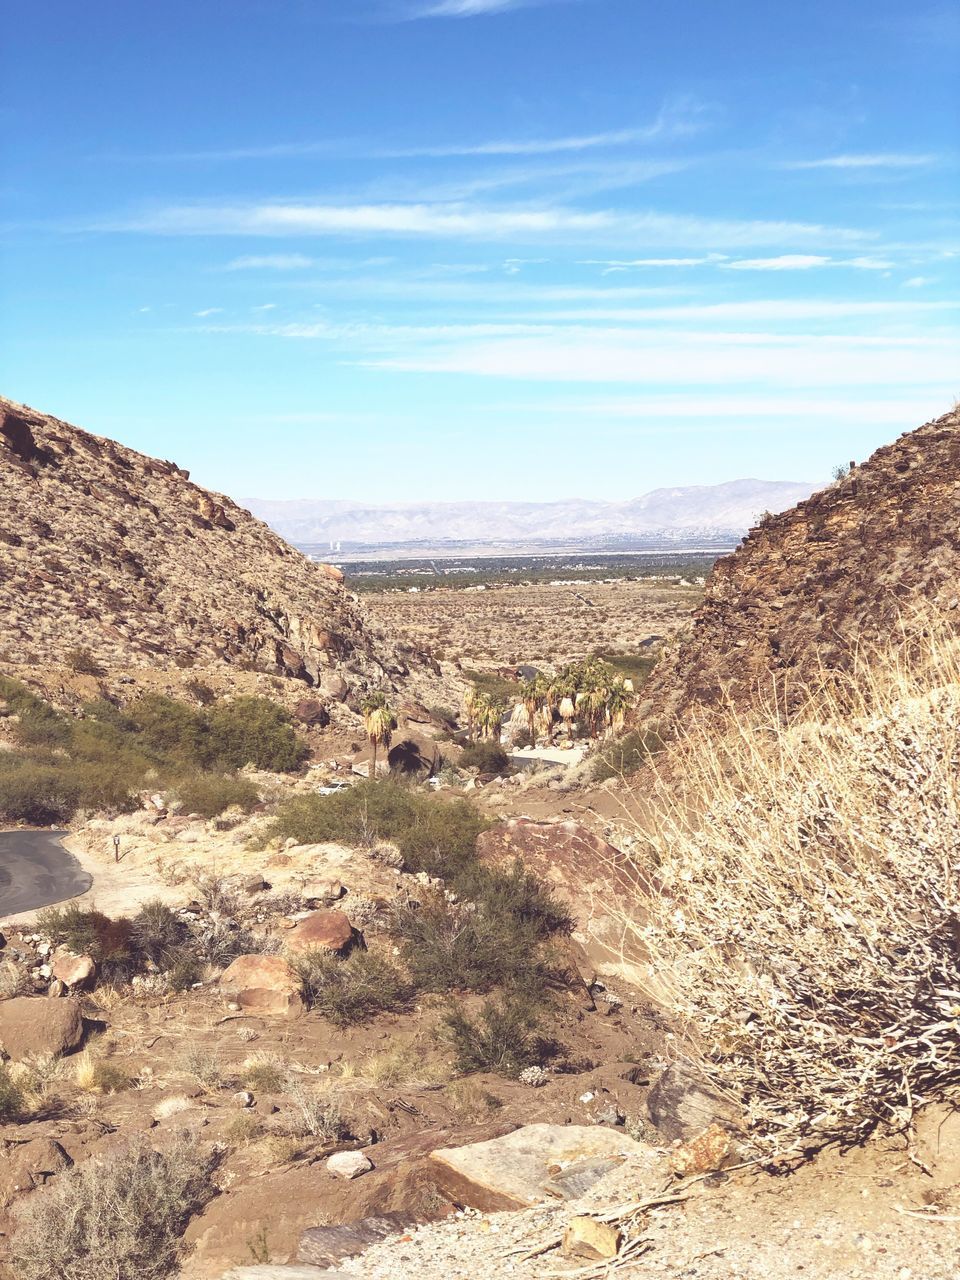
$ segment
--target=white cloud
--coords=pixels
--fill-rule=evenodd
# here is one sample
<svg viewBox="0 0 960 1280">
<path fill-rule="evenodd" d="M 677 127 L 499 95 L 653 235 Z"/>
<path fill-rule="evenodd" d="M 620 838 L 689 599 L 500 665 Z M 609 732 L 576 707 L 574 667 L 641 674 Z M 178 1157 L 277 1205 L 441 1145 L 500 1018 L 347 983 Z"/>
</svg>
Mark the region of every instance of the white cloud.
<svg viewBox="0 0 960 1280">
<path fill-rule="evenodd" d="M 870 153 L 866 154 L 845 154 L 809 160 L 785 162 L 779 167 L 796 170 L 829 169 L 849 169 L 856 170 L 886 168 L 904 168 L 928 166 L 937 163 L 939 157 L 930 154 L 885 153 Z"/>
<path fill-rule="evenodd" d="M 258 312 L 266 312 L 277 308 L 277 304 L 273 303 L 268 303 L 266 304 L 261 304 L 253 307 L 252 310 Z"/>
<path fill-rule="evenodd" d="M 195 317 L 203 318 L 222 313 L 223 309 L 216 307 L 208 308 L 194 312 Z"/>
<path fill-rule="evenodd" d="M 772 271 L 795 270 L 805 270 L 828 265 L 831 261 L 829 257 L 814 255 L 805 255 L 789 254 L 775 257 L 738 260 L 728 262 L 723 264 L 726 269 L 737 270 L 763 270 Z"/>
<path fill-rule="evenodd" d="M 677 395 L 673 396 L 605 397 L 575 400 L 568 397 L 561 400 L 538 403 L 523 402 L 522 411 L 569 417 L 581 417 L 596 422 L 603 419 L 667 419 L 700 418 L 708 421 L 716 419 L 768 418 L 772 420 L 799 418 L 812 425 L 820 425 L 823 421 L 898 424 L 912 424 L 930 417 L 938 411 L 936 398 L 911 394 L 901 399 L 889 396 L 881 400 L 865 399 L 858 395 L 852 399 L 719 393 L 706 396 Z"/>
<path fill-rule="evenodd" d="M 411 17 L 468 17 L 500 13 L 513 9 L 527 6 L 532 0 L 440 0 L 436 3 L 419 7 L 412 12 Z"/>
<path fill-rule="evenodd" d="M 876 238 L 876 233 L 857 229 L 784 221 L 708 219 L 696 216 L 615 210 L 585 211 L 562 206 L 541 208 L 435 203 L 340 205 L 336 204 L 271 202 L 220 206 L 203 204 L 169 206 L 137 216 L 106 220 L 85 229 L 112 231 L 120 230 L 170 235 L 223 235 L 412 236 L 469 239 L 613 238 L 627 236 L 650 244 L 743 247 L 815 240 L 819 243 L 856 244 Z"/>
<path fill-rule="evenodd" d="M 602 266 L 612 270 L 624 270 L 633 268 L 652 267 L 688 267 L 713 264 L 726 260 L 727 255 L 714 253 L 702 257 L 668 258 L 614 259 L 599 259 L 581 260 L 579 265 L 589 265 Z"/>
<path fill-rule="evenodd" d="M 268 270 L 289 271 L 306 269 L 314 265 L 314 259 L 300 254 L 282 255 L 242 256 L 234 259 L 225 265 L 224 269 L 229 271 L 246 270 Z"/>
<path fill-rule="evenodd" d="M 685 136 L 698 132 L 704 127 L 711 108 L 691 98 L 685 97 L 665 103 L 650 124 L 598 132 L 537 139 L 503 139 L 474 143 L 461 143 L 390 150 L 379 154 L 387 158 L 485 156 L 526 156 L 555 154 L 624 146 L 636 143 Z"/>
<path fill-rule="evenodd" d="M 935 282 L 934 278 L 921 276 L 916 276 L 910 278 L 903 282 L 905 288 L 921 288 L 926 286 Z"/>
</svg>

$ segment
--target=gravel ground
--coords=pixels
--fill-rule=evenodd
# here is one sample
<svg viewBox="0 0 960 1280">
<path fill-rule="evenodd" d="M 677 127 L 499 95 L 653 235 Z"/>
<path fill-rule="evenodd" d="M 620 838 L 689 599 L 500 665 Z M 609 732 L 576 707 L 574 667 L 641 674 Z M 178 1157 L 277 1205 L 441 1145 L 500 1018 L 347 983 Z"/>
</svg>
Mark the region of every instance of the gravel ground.
<svg viewBox="0 0 960 1280">
<path fill-rule="evenodd" d="M 692 1186 L 686 1203 L 651 1210 L 638 1228 L 651 1244 L 639 1261 L 614 1269 L 610 1274 L 628 1280 L 652 1277 L 697 1280 L 772 1280 L 797 1276 L 812 1280 L 955 1280 L 960 1273 L 960 1207 L 937 1206 L 939 1218 L 926 1221 L 897 1211 L 928 1212 L 922 1205 L 923 1176 L 894 1153 L 857 1152 L 853 1157 L 829 1156 L 789 1177 L 732 1175 Z M 664 1183 L 663 1153 L 652 1153 L 650 1161 L 629 1161 L 575 1204 L 542 1207 L 515 1213 L 483 1214 L 470 1210 L 377 1245 L 361 1257 L 340 1264 L 340 1272 L 370 1280 L 497 1280 L 501 1277 L 540 1278 L 575 1275 L 585 1263 L 566 1261 L 557 1250 L 524 1261 L 522 1254 L 559 1235 L 574 1213 L 590 1213 L 656 1192 Z"/>
</svg>

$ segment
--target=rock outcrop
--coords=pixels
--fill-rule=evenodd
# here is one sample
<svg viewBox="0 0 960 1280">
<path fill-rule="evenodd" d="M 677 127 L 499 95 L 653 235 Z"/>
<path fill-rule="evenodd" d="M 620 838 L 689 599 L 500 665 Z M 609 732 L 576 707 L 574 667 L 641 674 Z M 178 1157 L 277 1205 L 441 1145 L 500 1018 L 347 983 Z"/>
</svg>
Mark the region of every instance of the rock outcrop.
<svg viewBox="0 0 960 1280">
<path fill-rule="evenodd" d="M 15 667 L 68 665 L 75 650 L 87 650 L 101 666 L 168 670 L 196 665 L 260 671 L 320 685 L 338 669 L 350 676 L 404 674 L 392 655 L 377 655 L 343 586 L 341 572 L 310 561 L 229 498 L 203 490 L 174 462 L 157 460 L 0 397 L 0 648 Z"/>
<path fill-rule="evenodd" d="M 957 408 L 882 448 L 835 483 L 782 514 L 763 519 L 735 553 L 716 562 L 690 638 L 664 657 L 647 686 L 641 714 L 668 720 L 694 710 L 747 705 L 776 693 L 781 709 L 790 712 L 802 701 L 802 686 L 821 672 L 848 667 L 858 647 L 894 634 L 899 620 L 918 604 L 957 609 L 960 596 L 960 414 Z"/>
</svg>

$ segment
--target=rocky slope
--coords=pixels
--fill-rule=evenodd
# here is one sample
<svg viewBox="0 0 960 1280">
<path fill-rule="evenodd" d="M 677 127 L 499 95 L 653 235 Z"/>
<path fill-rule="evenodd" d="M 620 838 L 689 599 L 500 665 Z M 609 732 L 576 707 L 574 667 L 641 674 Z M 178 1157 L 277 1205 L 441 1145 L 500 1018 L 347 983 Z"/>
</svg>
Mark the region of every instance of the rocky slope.
<svg viewBox="0 0 960 1280">
<path fill-rule="evenodd" d="M 960 595 L 960 413 L 957 408 L 882 448 L 845 477 L 784 513 L 761 521 L 734 554 L 717 561 L 689 639 L 664 658 L 647 688 L 644 712 L 667 717 L 702 707 L 749 703 L 778 689 L 782 705 L 788 708 L 800 698 L 798 685 L 823 667 L 829 670 L 847 666 L 857 646 L 889 636 L 912 606 L 927 602 L 949 610 L 957 607 Z"/>
<path fill-rule="evenodd" d="M 175 463 L 157 460 L 5 399 L 0 399 L 0 658 L 16 668 L 68 664 L 71 651 L 85 648 L 105 667 L 170 669 L 213 665 L 225 670 L 257 670 L 317 684 L 324 673 L 338 667 L 362 677 L 400 671 L 393 660 L 374 649 L 343 587 L 338 570 L 310 562 L 257 519 L 225 497 L 200 488 Z"/>
</svg>

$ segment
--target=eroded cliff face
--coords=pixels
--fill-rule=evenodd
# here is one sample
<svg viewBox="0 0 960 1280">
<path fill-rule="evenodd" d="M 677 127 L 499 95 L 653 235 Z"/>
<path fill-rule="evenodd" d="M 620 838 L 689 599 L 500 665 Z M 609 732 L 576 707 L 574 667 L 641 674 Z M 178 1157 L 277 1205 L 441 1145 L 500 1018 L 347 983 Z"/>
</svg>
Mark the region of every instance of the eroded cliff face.
<svg viewBox="0 0 960 1280">
<path fill-rule="evenodd" d="M 194 664 L 266 672 L 317 684 L 333 668 L 352 672 L 360 682 L 402 672 L 391 653 L 379 652 L 366 634 L 335 568 L 312 563 L 229 498 L 200 489 L 175 463 L 157 460 L 5 399 L 0 399 L 0 649 L 6 661 L 22 666 L 64 663 L 72 650 L 85 647 L 104 665 L 166 669 Z"/>
<path fill-rule="evenodd" d="M 883 447 L 843 478 L 785 513 L 768 518 L 752 530 L 737 551 L 717 562 L 689 637 L 664 657 L 645 691 L 643 714 L 668 718 L 730 703 L 741 706 L 775 694 L 787 712 L 800 703 L 802 682 L 816 679 L 818 671 L 848 667 L 857 648 L 896 634 L 899 623 L 921 604 L 954 611 L 960 600 L 960 412 L 956 409 Z"/>
</svg>

